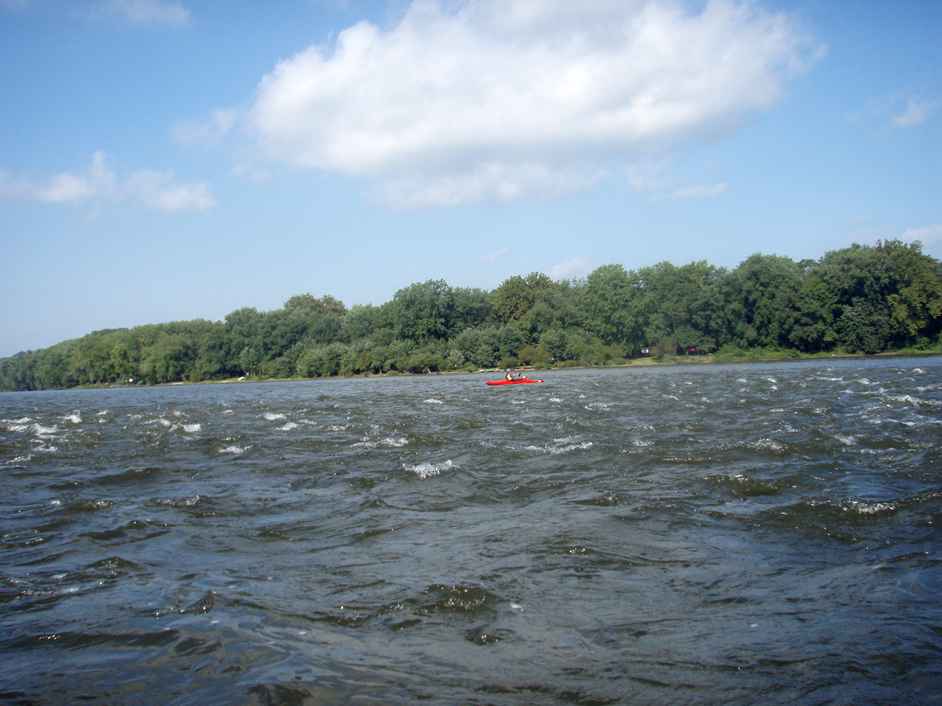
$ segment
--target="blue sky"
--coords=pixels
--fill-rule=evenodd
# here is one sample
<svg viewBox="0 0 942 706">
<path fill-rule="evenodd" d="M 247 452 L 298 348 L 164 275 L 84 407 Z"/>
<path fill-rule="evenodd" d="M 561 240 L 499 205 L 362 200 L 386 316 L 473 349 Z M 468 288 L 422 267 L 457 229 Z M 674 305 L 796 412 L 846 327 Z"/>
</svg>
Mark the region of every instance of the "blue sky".
<svg viewBox="0 0 942 706">
<path fill-rule="evenodd" d="M 455 285 L 493 288 L 508 276 L 539 270 L 561 278 L 583 276 L 597 266 L 618 261 L 630 269 L 667 259 L 678 264 L 700 259 L 732 268 L 755 251 L 814 259 L 830 249 L 887 238 L 921 239 L 928 253 L 942 258 L 942 2 L 740 2 L 512 0 L 297 0 L 272 3 L 183 0 L 0 0 L 0 126 L 0 355 L 44 346 L 98 329 L 193 318 L 219 319 L 240 306 L 274 309 L 295 293 L 332 294 L 348 304 L 381 303 L 410 283 L 440 277 Z"/>
</svg>

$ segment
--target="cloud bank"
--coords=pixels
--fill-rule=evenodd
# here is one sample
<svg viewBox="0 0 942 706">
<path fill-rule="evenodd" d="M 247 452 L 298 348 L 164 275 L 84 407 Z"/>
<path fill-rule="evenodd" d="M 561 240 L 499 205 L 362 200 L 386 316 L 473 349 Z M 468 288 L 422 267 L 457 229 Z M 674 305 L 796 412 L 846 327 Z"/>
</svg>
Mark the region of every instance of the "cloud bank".
<svg viewBox="0 0 942 706">
<path fill-rule="evenodd" d="M 178 183 L 172 172 L 145 170 L 134 171 L 122 179 L 109 168 L 104 152 L 94 152 L 91 163 L 87 170 L 79 173 L 63 172 L 44 179 L 34 180 L 13 175 L 0 171 L 0 198 L 35 201 L 53 204 L 100 202 L 127 202 L 166 212 L 203 211 L 215 206 L 215 199 L 206 183 Z"/>
<path fill-rule="evenodd" d="M 768 109 L 780 99 L 787 81 L 815 61 L 822 49 L 800 32 L 788 15 L 765 11 L 754 2 L 715 0 L 696 13 L 671 0 L 596 0 L 588 4 L 561 0 L 473 0 L 455 5 L 444 0 L 414 0 L 399 22 L 386 30 L 364 21 L 343 30 L 331 47 L 312 46 L 280 63 L 261 80 L 247 120 L 268 157 L 289 165 L 369 178 L 392 204 L 407 206 L 451 205 L 480 200 L 508 200 L 534 194 L 553 194 L 589 186 L 612 166 L 690 139 L 728 129 L 752 112 Z"/>
</svg>

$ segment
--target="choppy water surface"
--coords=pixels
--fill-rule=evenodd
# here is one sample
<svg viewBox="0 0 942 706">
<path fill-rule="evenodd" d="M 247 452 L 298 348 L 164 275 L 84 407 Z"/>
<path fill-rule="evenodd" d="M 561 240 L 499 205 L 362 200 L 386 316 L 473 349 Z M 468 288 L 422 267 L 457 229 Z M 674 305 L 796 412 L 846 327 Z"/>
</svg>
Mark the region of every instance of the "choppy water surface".
<svg viewBox="0 0 942 706">
<path fill-rule="evenodd" d="M 476 376 L 203 386 L 0 395 L 0 701 L 7 703 L 428 703 L 441 704 L 776 703 L 930 702 L 942 693 L 942 452 L 942 359 L 891 359 L 876 361 L 547 372 L 545 385 L 490 389 Z"/>
</svg>

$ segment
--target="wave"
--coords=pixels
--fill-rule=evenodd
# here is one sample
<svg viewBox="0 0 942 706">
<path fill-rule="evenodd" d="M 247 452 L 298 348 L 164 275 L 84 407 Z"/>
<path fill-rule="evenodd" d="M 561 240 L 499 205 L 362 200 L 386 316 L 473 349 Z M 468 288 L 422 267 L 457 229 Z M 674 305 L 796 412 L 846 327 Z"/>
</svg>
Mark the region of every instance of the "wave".
<svg viewBox="0 0 942 706">
<path fill-rule="evenodd" d="M 241 455 L 251 448 L 251 446 L 240 447 L 236 445 L 230 445 L 220 449 L 218 453 L 222 454 Z"/>
<path fill-rule="evenodd" d="M 434 476 L 438 476 L 443 471 L 450 470 L 456 467 L 453 461 L 449 459 L 439 463 L 429 462 L 424 462 L 417 464 L 403 464 L 403 469 L 413 473 L 420 478 L 424 480 Z"/>
<path fill-rule="evenodd" d="M 578 450 L 585 450 L 593 447 L 593 442 L 581 440 L 577 437 L 571 436 L 552 439 L 550 443 L 540 446 L 531 445 L 525 447 L 525 450 L 534 451 L 555 455 L 563 454 Z"/>
</svg>

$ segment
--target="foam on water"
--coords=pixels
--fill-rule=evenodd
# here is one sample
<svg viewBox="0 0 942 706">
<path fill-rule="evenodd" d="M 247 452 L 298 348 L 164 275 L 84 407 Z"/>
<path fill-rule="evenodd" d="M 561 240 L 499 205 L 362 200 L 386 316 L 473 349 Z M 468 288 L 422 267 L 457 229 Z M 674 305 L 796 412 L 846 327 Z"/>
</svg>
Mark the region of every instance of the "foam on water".
<svg viewBox="0 0 942 706">
<path fill-rule="evenodd" d="M 245 453 L 251 446 L 242 447 L 235 445 L 231 445 L 223 448 L 219 450 L 219 454 L 226 454 L 241 455 Z"/>
<path fill-rule="evenodd" d="M 35 422 L 31 427 L 31 429 L 34 435 L 40 438 L 53 438 L 55 434 L 59 432 L 59 428 L 55 425 L 48 427 Z"/>
<path fill-rule="evenodd" d="M 191 424 L 184 424 L 182 428 L 185 432 L 190 433 L 196 433 L 201 431 L 202 427 L 200 423 L 193 423 Z"/>
<path fill-rule="evenodd" d="M 283 431 L 289 431 L 297 428 L 298 424 L 294 422 L 287 422 L 282 426 L 277 429 Z"/>
<path fill-rule="evenodd" d="M 63 415 L 62 420 L 76 425 L 82 423 L 82 418 L 79 412 L 76 411 L 72 413 L 64 416 Z"/>
<path fill-rule="evenodd" d="M 608 411 L 611 407 L 611 403 L 599 402 L 591 402 L 584 406 L 585 409 L 591 411 Z"/>
<path fill-rule="evenodd" d="M 573 436 L 554 438 L 551 443 L 546 444 L 542 446 L 530 445 L 524 448 L 525 450 L 557 455 L 567 453 L 578 450 L 585 450 L 593 447 L 593 442 L 581 440 L 577 437 Z"/>
<path fill-rule="evenodd" d="M 271 421 L 276 421 L 286 419 L 286 415 L 281 413 L 266 412 L 262 415 L 265 420 Z"/>
<path fill-rule="evenodd" d="M 939 407 L 942 403 L 934 400 L 927 400 L 906 394 L 904 395 L 887 395 L 883 396 L 884 400 L 904 403 L 909 404 L 915 407 L 924 406 Z"/>
<path fill-rule="evenodd" d="M 27 424 L 32 421 L 33 418 L 26 416 L 15 419 L 4 419 L 0 420 L 3 424 L 13 424 L 20 425 Z"/>
<path fill-rule="evenodd" d="M 421 479 L 426 479 L 438 475 L 445 470 L 450 470 L 456 467 L 452 460 L 449 459 L 439 463 L 431 462 L 424 462 L 417 464 L 403 464 L 403 469 L 413 473 Z"/>
<path fill-rule="evenodd" d="M 424 400 L 424 403 L 429 404 L 434 404 L 438 405 L 443 404 L 443 401 L 438 399 L 433 398 L 429 398 Z"/>
</svg>

